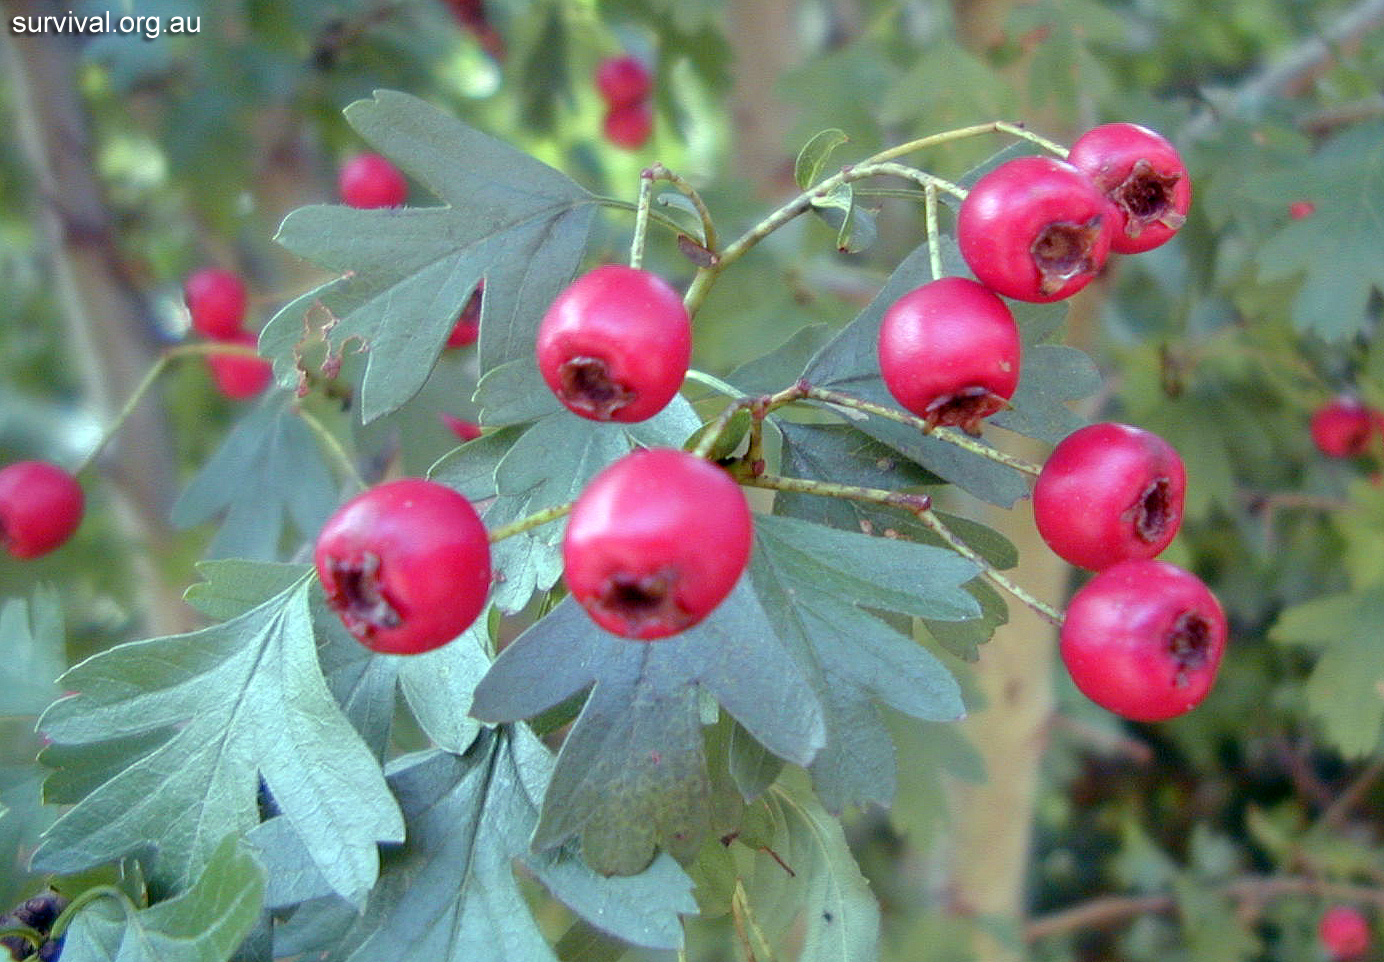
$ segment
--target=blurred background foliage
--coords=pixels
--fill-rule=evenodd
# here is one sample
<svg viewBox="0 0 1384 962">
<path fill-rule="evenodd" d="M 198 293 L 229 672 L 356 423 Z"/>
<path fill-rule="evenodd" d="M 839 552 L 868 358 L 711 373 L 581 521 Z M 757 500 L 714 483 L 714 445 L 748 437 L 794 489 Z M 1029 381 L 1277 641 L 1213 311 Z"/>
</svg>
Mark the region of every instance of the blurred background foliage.
<svg viewBox="0 0 1384 962">
<path fill-rule="evenodd" d="M 69 90 L 38 84 L 6 30 L 0 110 L 18 135 L 0 142 L 0 458 L 79 462 L 133 381 L 100 346 L 109 337 L 137 347 L 146 364 L 186 335 L 181 279 L 205 263 L 242 271 L 252 286 L 252 327 L 318 279 L 271 242 L 279 220 L 297 205 L 334 201 L 336 166 L 365 147 L 341 119 L 342 107 L 380 87 L 407 90 L 562 169 L 592 190 L 633 200 L 640 168 L 657 160 L 695 182 L 728 234 L 791 193 L 794 152 L 819 129 L 838 127 L 850 137 L 840 161 L 937 130 L 1007 117 L 1066 142 L 1094 123 L 1126 119 L 1159 129 L 1181 147 L 1194 180 L 1193 216 L 1175 242 L 1136 260 L 1119 260 L 1071 305 L 1067 340 L 1098 358 L 1106 389 L 1081 413 L 1139 424 L 1172 440 L 1189 466 L 1188 520 L 1167 557 L 1202 574 L 1229 609 L 1234 635 L 1217 690 L 1190 716 L 1157 727 L 1121 723 L 1085 702 L 1057 672 L 1055 707 L 1012 769 L 982 770 L 973 745 L 949 727 L 929 738 L 900 733 L 901 789 L 895 811 L 851 813 L 847 832 L 884 911 L 887 959 L 1321 960 L 1315 919 L 1338 900 L 1384 910 L 1384 758 L 1379 747 L 1384 693 L 1384 439 L 1359 458 L 1331 461 L 1313 448 L 1306 426 L 1313 410 L 1342 392 L 1384 407 L 1384 351 L 1378 340 L 1384 255 L 1384 3 L 1355 0 L 952 0 L 648 0 L 283 0 L 114 0 L 64 8 L 201 16 L 200 35 L 78 40 Z M 38 585 L 59 585 L 71 659 L 192 619 L 176 600 L 214 533 L 207 524 L 176 532 L 165 521 L 173 495 L 205 464 L 249 406 L 220 398 L 197 360 L 178 363 L 86 484 L 91 513 L 71 546 L 37 562 L 0 561 L 4 597 L 29 597 Z M 845 324 L 922 235 L 919 204 L 882 192 L 867 199 L 879 236 L 867 250 L 843 255 L 825 224 L 796 222 L 727 274 L 699 317 L 696 365 L 721 375 L 815 323 Z M 655 134 L 633 153 L 605 144 L 592 76 L 601 57 L 630 51 L 656 68 Z M 84 221 L 33 162 L 34 119 L 66 116 L 64 104 L 80 106 L 90 143 L 63 177 L 89 177 L 103 204 L 98 222 Z M 1031 829 L 1012 912 L 978 911 L 950 871 L 967 847 Z M 32 842 L 32 718 L 3 719 L 0 840 L 21 854 Z M 122 315 L 75 311 L 48 219 L 93 249 L 134 306 Z M 940 769 L 963 781 L 1038 779 L 1024 809 L 965 831 L 934 776 Z M 455 443 L 432 420 L 374 428 L 384 458 L 390 431 L 409 431 L 408 460 L 416 471 Z M 955 177 L 996 147 L 972 140 L 917 158 L 918 165 Z M 728 958 L 729 921 L 694 923 L 691 958 Z M 591 258 L 623 256 L 629 218 L 609 213 Z M 678 284 L 693 270 L 671 245 L 655 244 L 647 263 Z M 159 493 L 131 486 L 128 464 L 165 464 L 174 485 Z M 17 865 L 0 896 L 7 903 L 38 886 Z M 443 397 L 435 407 L 473 417 L 469 397 Z M 4 2 L 6 18 L 51 4 Z"/>
</svg>

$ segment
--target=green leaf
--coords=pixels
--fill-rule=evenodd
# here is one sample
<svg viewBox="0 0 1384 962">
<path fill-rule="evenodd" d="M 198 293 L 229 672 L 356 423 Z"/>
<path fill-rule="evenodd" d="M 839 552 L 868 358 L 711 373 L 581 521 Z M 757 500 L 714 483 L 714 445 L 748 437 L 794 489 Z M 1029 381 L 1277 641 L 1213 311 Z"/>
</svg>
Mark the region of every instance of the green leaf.
<svg viewBox="0 0 1384 962">
<path fill-rule="evenodd" d="M 836 335 L 838 329 L 826 323 L 802 327 L 780 346 L 769 353 L 746 362 L 725 377 L 729 383 L 750 395 L 774 393 L 794 383 L 817 352 Z"/>
<path fill-rule="evenodd" d="M 1372 321 L 1368 306 L 1372 293 L 1384 291 L 1384 230 L 1380 213 L 1384 206 L 1384 124 L 1375 123 L 1352 126 L 1322 147 L 1309 163 L 1279 175 L 1264 177 L 1259 188 L 1286 200 L 1310 197 L 1317 207 L 1311 217 L 1289 221 L 1258 251 L 1259 278 L 1271 283 L 1300 275 L 1304 278 L 1291 307 L 1294 327 L 1335 341 L 1359 335 Z"/>
<path fill-rule="evenodd" d="M 188 890 L 173 898 L 134 913 L 109 897 L 95 900 L 78 912 L 67 932 L 61 955 L 68 962 L 202 962 L 229 958 L 259 919 L 266 874 L 233 833 L 225 837 L 211 853 L 201 874 Z"/>
<path fill-rule="evenodd" d="M 477 385 L 476 402 L 481 408 L 481 421 L 487 425 L 514 424 L 533 421 L 564 410 L 562 405 L 543 380 L 533 356 L 513 360 L 489 370 Z"/>
<path fill-rule="evenodd" d="M 453 488 L 472 501 L 488 500 L 497 494 L 496 472 L 501 461 L 524 431 L 524 427 L 514 427 L 493 432 L 458 447 L 437 461 L 428 472 L 429 478 Z"/>
<path fill-rule="evenodd" d="M 1325 736 L 1345 755 L 1361 758 L 1378 747 L 1384 715 L 1384 647 L 1378 643 L 1384 635 L 1384 586 L 1376 586 L 1359 591 L 1328 596 L 1291 607 L 1282 613 L 1271 631 L 1271 637 L 1282 643 L 1308 646 L 1321 652 L 1306 687 L 1309 710 L 1323 722 Z"/>
<path fill-rule="evenodd" d="M 377 763 L 332 698 L 317 662 L 309 601 L 310 575 L 287 589 L 227 622 L 192 633 L 125 644 L 92 657 L 64 674 L 60 684 L 79 693 L 50 706 L 39 724 L 58 746 L 101 748 L 102 744 L 178 726 L 174 735 L 93 790 L 51 828 L 35 857 L 35 865 L 59 873 L 79 870 L 153 846 L 151 882 L 168 891 L 190 885 L 226 831 L 246 831 L 257 823 L 260 778 L 301 836 L 335 890 L 348 900 L 360 900 L 374 883 L 378 869 L 377 842 L 401 840 L 403 824 Z"/>
<path fill-rule="evenodd" d="M 603 873 L 631 874 L 648 865 L 658 847 L 689 855 L 697 850 L 709 825 L 709 792 L 699 708 L 699 692 L 715 698 L 728 713 L 778 756 L 802 764 L 810 762 L 822 744 L 822 719 L 817 700 L 778 639 L 763 610 L 744 581 L 705 621 L 681 634 L 651 644 L 619 638 L 600 629 L 570 597 L 503 650 L 476 690 L 472 712 L 487 722 L 508 722 L 531 717 L 590 687 L 591 693 L 562 747 L 533 840 L 535 850 L 550 848 L 581 832 L 584 860 Z"/>
<path fill-rule="evenodd" d="M 838 251 L 845 253 L 856 253 L 869 248 L 877 240 L 878 232 L 873 215 L 858 204 L 854 188 L 849 184 L 839 184 L 828 193 L 812 198 L 812 210 L 837 232 L 836 244 Z"/>
<path fill-rule="evenodd" d="M 365 424 L 401 406 L 422 388 L 458 315 L 481 278 L 486 282 L 479 351 L 483 372 L 530 354 L 541 315 L 579 268 L 596 208 L 593 197 L 564 175 L 521 152 L 467 126 L 415 97 L 381 90 L 372 98 L 348 106 L 345 116 L 362 136 L 438 197 L 446 206 L 383 210 L 317 206 L 295 210 L 282 224 L 277 239 L 288 249 L 341 275 L 284 307 L 267 325 L 260 344 L 276 361 L 281 379 L 291 376 L 303 330 L 320 328 L 335 353 L 363 348 L 369 355 L 360 394 L 360 415 Z"/>
<path fill-rule="evenodd" d="M 1185 877 L 1179 879 L 1174 885 L 1188 956 L 1198 962 L 1248 962 L 1262 957 L 1263 946 L 1242 920 L 1234 905 L 1223 891 Z"/>
<path fill-rule="evenodd" d="M 280 556 L 285 526 L 289 521 L 302 536 L 314 536 L 337 504 L 337 489 L 310 429 L 279 398 L 271 397 L 243 418 L 184 490 L 172 508 L 171 519 L 175 527 L 188 528 L 221 516 L 222 524 L 207 551 L 208 556 L 274 560 Z"/>
<path fill-rule="evenodd" d="M 659 948 L 678 948 L 683 939 L 677 914 L 695 911 L 688 878 L 669 858 L 658 860 L 645 875 L 630 879 L 602 880 L 566 851 L 540 857 L 527 856 L 528 839 L 537 818 L 538 798 L 552 762 L 545 748 L 522 726 L 486 731 L 462 757 L 436 750 L 402 758 L 390 768 L 389 783 L 399 798 L 409 827 L 407 844 L 388 855 L 380 882 L 348 943 L 356 945 L 348 958 L 354 962 L 390 957 L 466 962 L 553 960 L 554 955 L 531 916 L 512 869 L 515 859 L 522 860 L 562 900 L 601 929 L 629 942 Z"/>
<path fill-rule="evenodd" d="M 850 140 L 844 131 L 834 128 L 830 128 L 822 131 L 812 137 L 800 151 L 795 161 L 794 175 L 799 188 L 805 191 L 817 182 L 827 161 L 836 148 Z"/>
<path fill-rule="evenodd" d="M 35 590 L 32 601 L 20 598 L 7 601 L 0 610 L 0 650 L 5 653 L 0 665 L 0 716 L 37 716 L 62 693 L 55 681 L 66 667 L 65 640 L 61 607 L 56 591 L 41 586 Z"/>
<path fill-rule="evenodd" d="M 741 846 L 736 853 L 752 918 L 768 938 L 777 942 L 800 932 L 802 950 L 796 957 L 800 962 L 866 962 L 878 958 L 880 915 L 878 906 L 856 864 L 839 821 L 823 808 L 799 773 L 791 773 L 768 791 L 761 805 L 773 832 L 766 843 L 783 864 L 767 854 Z"/>
<path fill-rule="evenodd" d="M 965 714 L 958 684 L 933 655 L 868 611 L 874 609 L 945 621 L 975 618 L 981 606 L 960 586 L 978 573 L 977 567 L 949 550 L 846 532 L 778 516 L 757 518 L 755 553 L 751 568 L 752 582 L 779 635 L 787 640 L 826 709 L 827 744 L 810 766 L 814 782 L 828 810 L 839 812 L 850 803 L 879 802 L 887 807 L 893 796 L 896 776 L 893 745 L 872 700 L 877 699 L 915 718 L 952 721 Z"/>
</svg>

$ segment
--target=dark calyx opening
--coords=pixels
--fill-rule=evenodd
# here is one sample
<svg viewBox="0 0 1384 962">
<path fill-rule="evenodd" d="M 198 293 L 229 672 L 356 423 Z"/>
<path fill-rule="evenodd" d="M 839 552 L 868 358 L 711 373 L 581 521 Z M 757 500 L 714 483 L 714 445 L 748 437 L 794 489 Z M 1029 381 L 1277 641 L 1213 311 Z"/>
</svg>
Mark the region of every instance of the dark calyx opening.
<svg viewBox="0 0 1384 962">
<path fill-rule="evenodd" d="M 1195 611 L 1187 611 L 1178 616 L 1167 638 L 1167 648 L 1177 665 L 1177 671 L 1174 682 L 1176 687 L 1185 687 L 1189 682 L 1188 675 L 1204 666 L 1208 660 L 1211 641 L 1211 627 L 1208 621 Z"/>
<path fill-rule="evenodd" d="M 1174 520 L 1171 499 L 1171 483 L 1167 477 L 1158 477 L 1149 483 L 1126 516 L 1131 518 L 1136 535 L 1146 543 L 1154 543 L 1160 540 Z"/>
<path fill-rule="evenodd" d="M 653 574 L 641 575 L 618 573 L 607 579 L 594 603 L 599 610 L 616 616 L 626 624 L 631 635 L 641 635 L 650 630 L 662 634 L 678 631 L 691 625 L 695 619 L 679 603 L 676 597 L 678 574 L 674 569 L 664 569 Z"/>
<path fill-rule="evenodd" d="M 1373 424 L 1369 422 L 1364 422 L 1351 429 L 1344 439 L 1344 451 L 1349 456 L 1361 455 L 1367 449 L 1373 433 Z M 3 524 L 0 524 L 0 545 L 4 544 Z"/>
<path fill-rule="evenodd" d="M 329 563 L 336 590 L 329 594 L 328 603 L 339 614 L 347 628 L 357 637 L 366 638 L 378 630 L 398 627 L 403 622 L 400 614 L 383 592 L 379 574 L 380 561 L 377 555 L 366 552 L 358 564 L 334 560 Z"/>
<path fill-rule="evenodd" d="M 951 394 L 939 396 L 926 406 L 924 415 L 928 430 L 938 426 L 955 426 L 972 436 L 981 436 L 981 420 L 1009 407 L 1009 401 L 981 386 L 971 386 Z"/>
<path fill-rule="evenodd" d="M 613 379 L 604 359 L 588 356 L 577 356 L 563 363 L 559 370 L 561 386 L 559 396 L 567 404 L 599 420 L 609 420 L 618 411 L 636 400 L 638 394 L 622 383 Z"/>
<path fill-rule="evenodd" d="M 1185 222 L 1185 216 L 1176 211 L 1174 205 L 1174 189 L 1181 178 L 1181 174 L 1159 175 L 1146 160 L 1141 158 L 1134 165 L 1126 179 L 1110 191 L 1109 197 L 1126 215 L 1125 233 L 1132 238 L 1138 238 L 1145 229 L 1155 223 L 1161 223 L 1175 231 Z"/>
<path fill-rule="evenodd" d="M 1055 222 L 1048 225 L 1037 235 L 1030 248 L 1031 255 L 1040 275 L 1040 290 L 1045 296 L 1054 294 L 1073 278 L 1095 270 L 1097 266 L 1092 259 L 1092 251 L 1100 235 L 1102 219 L 1098 214 L 1085 223 Z"/>
</svg>

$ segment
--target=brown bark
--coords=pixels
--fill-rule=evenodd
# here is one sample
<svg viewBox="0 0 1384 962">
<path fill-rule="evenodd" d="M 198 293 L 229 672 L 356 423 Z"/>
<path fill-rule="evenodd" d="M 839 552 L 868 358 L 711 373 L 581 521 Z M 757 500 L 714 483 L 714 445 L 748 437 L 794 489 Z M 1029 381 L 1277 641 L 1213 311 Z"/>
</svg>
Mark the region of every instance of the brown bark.
<svg viewBox="0 0 1384 962">
<path fill-rule="evenodd" d="M 787 142 L 794 121 L 790 106 L 778 95 L 776 85 L 785 72 L 798 63 L 802 55 L 795 20 L 797 5 L 793 0 L 756 0 L 727 4 L 728 37 L 734 59 L 734 80 L 730 103 L 733 126 L 734 165 L 739 173 L 753 182 L 763 195 L 775 195 L 792 186 L 792 154 Z"/>
</svg>

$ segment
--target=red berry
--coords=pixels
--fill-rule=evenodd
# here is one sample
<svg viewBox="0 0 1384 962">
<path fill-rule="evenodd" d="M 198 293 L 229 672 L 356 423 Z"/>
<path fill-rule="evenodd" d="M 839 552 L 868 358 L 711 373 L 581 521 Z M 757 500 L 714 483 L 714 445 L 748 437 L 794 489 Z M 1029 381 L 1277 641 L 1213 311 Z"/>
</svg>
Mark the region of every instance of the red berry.
<svg viewBox="0 0 1384 962">
<path fill-rule="evenodd" d="M 731 592 L 749 560 L 753 525 L 747 502 L 738 486 L 722 469 L 690 453 L 673 449 L 635 450 L 600 473 L 581 494 L 572 510 L 563 543 L 565 580 L 573 596 L 603 628 L 629 639 L 652 640 L 680 632 L 701 621 Z"/>
<path fill-rule="evenodd" d="M 1033 490 L 1034 517 L 1039 533 L 1052 550 L 1070 563 L 1091 570 L 1102 570 L 1125 560 L 1153 558 L 1171 542 L 1181 524 L 1186 484 L 1185 467 L 1176 450 L 1164 439 L 1146 430 L 1119 423 L 1100 423 L 1081 428 L 1060 441 L 1044 464 Z"/>
<path fill-rule="evenodd" d="M 623 55 L 603 59 L 598 67 L 595 76 L 595 88 L 609 106 L 627 106 L 646 100 L 652 91 L 653 78 L 649 70 L 640 59 L 631 55 Z"/>
<path fill-rule="evenodd" d="M 484 288 L 483 279 L 470 296 L 446 342 L 446 348 L 458 348 L 475 343 L 478 338 L 482 296 Z"/>
<path fill-rule="evenodd" d="M 1083 134 L 1071 147 L 1067 161 L 1086 174 L 1115 207 L 1115 222 L 1112 226 L 1111 249 L 1121 253 L 1134 253 L 1149 250 L 1166 242 L 1184 224 L 1191 199 L 1191 183 L 1185 165 L 1175 147 L 1161 135 L 1145 127 L 1128 123 L 1113 123 L 1096 127 Z"/>
<path fill-rule="evenodd" d="M 469 501 L 452 489 L 420 478 L 404 478 L 377 485 L 346 502 L 327 521 L 317 539 L 314 560 L 329 606 L 339 615 L 348 630 L 367 648 L 389 654 L 414 654 L 434 649 L 458 637 L 481 614 L 492 578 L 488 534 Z"/>
<path fill-rule="evenodd" d="M 563 404 L 575 413 L 594 421 L 642 422 L 662 410 L 679 390 L 691 359 L 690 318 L 675 290 L 655 274 L 621 265 L 605 265 L 581 276 L 560 294 L 547 311 L 538 330 L 535 352 L 543 379 Z"/>
<path fill-rule="evenodd" d="M 204 268 L 190 275 L 184 283 L 184 300 L 190 312 L 192 328 L 207 338 L 218 339 L 232 339 L 239 333 L 246 314 L 248 296 L 246 287 L 240 276 L 232 271 L 216 268 Z"/>
<path fill-rule="evenodd" d="M 1291 219 L 1297 220 L 1301 220 L 1311 216 L 1316 212 L 1316 206 L 1313 202 L 1307 201 L 1297 201 L 1290 204 L 1288 212 Z"/>
<path fill-rule="evenodd" d="M 1111 241 L 1111 213 L 1109 204 L 1086 175 L 1069 164 L 1051 158 L 1034 156 L 1013 159 L 988 172 L 973 186 L 959 209 L 956 234 L 963 258 L 981 282 L 1001 294 L 1024 301 L 1043 302 L 1069 297 L 1090 282 L 1105 264 Z"/>
<path fill-rule="evenodd" d="M 1228 626 L 1221 605 L 1205 585 L 1189 572 L 1165 562 L 1147 559 L 1122 562 L 1100 572 L 1072 596 L 1060 634 L 1060 654 L 1075 684 L 1091 700 L 1118 715 L 1135 721 L 1161 721 L 1186 713 L 1204 699 L 1214 681 L 1225 646 Z"/>
<path fill-rule="evenodd" d="M 84 495 L 77 480 L 66 471 L 50 463 L 39 461 L 22 461 L 0 469 L 0 544 L 11 556 L 21 559 L 36 558 L 58 548 L 68 540 L 80 524 L 84 510 Z"/>
<path fill-rule="evenodd" d="M 408 195 L 408 184 L 402 172 L 389 160 L 379 154 L 368 153 L 355 156 L 340 168 L 338 183 L 341 198 L 344 203 L 352 207 L 366 209 L 397 207 L 404 204 Z"/>
<path fill-rule="evenodd" d="M 1363 957 L 1369 949 L 1371 937 L 1368 921 L 1358 909 L 1348 906 L 1333 906 L 1322 915 L 1318 928 L 1319 938 L 1329 957 L 1337 962 L 1345 962 Z"/>
<path fill-rule="evenodd" d="M 452 433 L 463 442 L 469 442 L 482 436 L 482 430 L 476 423 L 441 411 L 439 417 Z"/>
<path fill-rule="evenodd" d="M 632 151 L 641 148 L 648 140 L 651 135 L 654 121 L 652 108 L 646 100 L 630 104 L 617 105 L 609 108 L 604 118 L 603 129 L 606 139 L 615 146 Z"/>
<path fill-rule="evenodd" d="M 966 278 L 948 277 L 930 282 L 902 296 L 890 306 L 883 317 L 878 340 L 878 358 L 883 379 L 891 394 L 903 407 L 934 425 L 955 425 L 978 435 L 982 419 L 1005 408 L 1020 379 L 1021 342 L 1013 316 L 1002 300 L 984 286 Z"/>
<path fill-rule="evenodd" d="M 207 356 L 207 362 L 216 385 L 223 395 L 234 400 L 244 400 L 256 396 L 271 383 L 273 376 L 272 364 L 263 358 L 228 354 L 212 354 Z M 241 331 L 233 337 L 225 338 L 226 342 L 253 348 L 257 346 L 257 337 L 253 333 Z"/>
<path fill-rule="evenodd" d="M 1328 457 L 1347 458 L 1361 455 L 1367 448 L 1380 416 L 1354 397 L 1342 395 L 1317 408 L 1311 419 L 1310 432 L 1313 440 L 1319 450 Z"/>
</svg>

